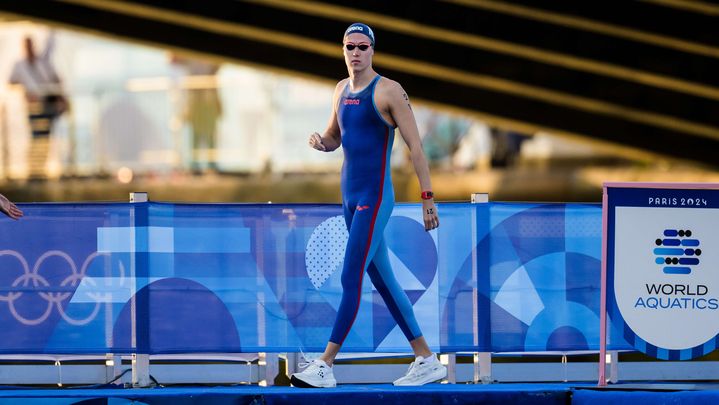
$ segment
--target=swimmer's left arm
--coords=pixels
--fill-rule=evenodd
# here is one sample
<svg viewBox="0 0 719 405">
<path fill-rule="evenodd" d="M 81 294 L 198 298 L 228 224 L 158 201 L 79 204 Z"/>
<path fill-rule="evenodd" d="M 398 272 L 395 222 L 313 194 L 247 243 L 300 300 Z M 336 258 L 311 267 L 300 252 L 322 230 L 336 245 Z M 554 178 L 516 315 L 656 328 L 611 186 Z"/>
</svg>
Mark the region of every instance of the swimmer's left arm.
<svg viewBox="0 0 719 405">
<path fill-rule="evenodd" d="M 431 181 L 429 167 L 423 149 L 418 129 L 408 96 L 399 83 L 395 82 L 390 82 L 387 91 L 388 105 L 390 114 L 400 131 L 401 136 L 407 145 L 410 151 L 410 156 L 419 181 L 421 191 L 432 191 Z M 430 230 L 439 226 L 439 221 L 436 208 L 433 199 L 422 200 L 423 206 L 423 214 L 425 225 L 425 229 Z"/>
<path fill-rule="evenodd" d="M 402 137 L 409 149 L 412 162 L 420 184 L 421 190 L 426 191 L 432 190 L 428 164 L 425 155 L 423 151 L 418 129 L 414 115 L 410 105 L 409 99 L 406 93 L 399 83 L 395 82 L 391 82 L 391 86 L 388 86 L 387 96 L 389 113 L 399 129 Z"/>
</svg>

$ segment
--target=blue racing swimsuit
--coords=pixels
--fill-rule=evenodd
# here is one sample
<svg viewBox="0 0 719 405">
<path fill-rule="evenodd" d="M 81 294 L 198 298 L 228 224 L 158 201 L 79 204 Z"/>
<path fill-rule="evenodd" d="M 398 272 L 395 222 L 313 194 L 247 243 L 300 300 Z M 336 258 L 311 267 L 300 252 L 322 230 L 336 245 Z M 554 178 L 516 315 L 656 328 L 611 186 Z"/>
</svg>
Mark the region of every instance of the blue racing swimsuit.
<svg viewBox="0 0 719 405">
<path fill-rule="evenodd" d="M 341 179 L 344 217 L 349 233 L 341 279 L 343 293 L 330 341 L 342 345 L 356 317 L 360 303 L 363 275 L 366 269 L 372 282 L 381 295 L 392 315 L 406 337 L 411 341 L 422 335 L 415 318 L 411 304 L 406 294 L 395 278 L 390 265 L 388 251 L 382 235 L 394 207 L 394 192 L 391 180 L 390 159 L 394 136 L 394 127 L 388 124 L 377 109 L 374 102 L 374 90 L 380 79 L 378 74 L 367 87 L 357 93 L 351 93 L 348 84 L 342 92 L 337 110 L 337 118 L 340 129 L 344 156 Z"/>
</svg>

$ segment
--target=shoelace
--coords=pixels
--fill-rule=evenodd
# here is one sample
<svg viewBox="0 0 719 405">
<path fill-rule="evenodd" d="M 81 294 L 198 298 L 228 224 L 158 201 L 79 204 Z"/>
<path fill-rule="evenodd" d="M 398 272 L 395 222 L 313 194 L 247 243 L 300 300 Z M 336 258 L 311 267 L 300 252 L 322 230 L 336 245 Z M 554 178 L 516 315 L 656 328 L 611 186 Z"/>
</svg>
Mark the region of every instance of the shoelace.
<svg viewBox="0 0 719 405">
<path fill-rule="evenodd" d="M 411 375 L 416 368 L 421 362 L 418 360 L 416 360 L 412 362 L 409 367 L 406 375 Z"/>
<path fill-rule="evenodd" d="M 315 359 L 307 361 L 307 357 L 300 347 L 300 353 L 304 362 L 298 362 L 298 366 L 300 369 L 304 369 L 315 363 Z"/>
<path fill-rule="evenodd" d="M 298 366 L 300 369 L 304 369 L 315 363 L 315 361 L 313 360 L 309 362 L 300 362 L 299 361 Z"/>
</svg>

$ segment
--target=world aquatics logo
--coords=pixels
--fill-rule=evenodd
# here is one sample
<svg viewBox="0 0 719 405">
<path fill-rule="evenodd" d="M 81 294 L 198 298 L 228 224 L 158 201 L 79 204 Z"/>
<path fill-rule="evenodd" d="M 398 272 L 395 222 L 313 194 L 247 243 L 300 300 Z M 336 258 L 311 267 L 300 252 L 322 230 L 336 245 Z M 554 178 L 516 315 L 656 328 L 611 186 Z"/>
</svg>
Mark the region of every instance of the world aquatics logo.
<svg viewBox="0 0 719 405">
<path fill-rule="evenodd" d="M 691 274 L 692 268 L 700 263 L 699 257 L 702 253 L 699 239 L 692 238 L 693 232 L 688 229 L 684 230 L 668 229 L 664 229 L 662 238 L 658 238 L 654 241 L 656 246 L 653 251 L 655 256 L 655 264 L 663 266 L 664 274 Z"/>
</svg>

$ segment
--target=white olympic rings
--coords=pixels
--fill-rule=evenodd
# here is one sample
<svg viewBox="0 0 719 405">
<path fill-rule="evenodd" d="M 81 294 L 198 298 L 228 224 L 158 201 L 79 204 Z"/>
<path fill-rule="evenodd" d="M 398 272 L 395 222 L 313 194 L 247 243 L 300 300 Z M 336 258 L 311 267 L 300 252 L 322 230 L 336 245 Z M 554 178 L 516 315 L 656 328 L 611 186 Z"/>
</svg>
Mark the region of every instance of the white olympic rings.
<svg viewBox="0 0 719 405">
<path fill-rule="evenodd" d="M 17 259 L 23 269 L 23 274 L 16 278 L 12 284 L 12 288 L 22 287 L 26 289 L 29 287 L 36 291 L 8 291 L 6 295 L 0 293 L 0 301 L 7 302 L 11 313 L 20 323 L 31 326 L 41 324 L 51 315 L 53 306 L 57 308 L 58 312 L 65 321 L 75 326 L 84 325 L 92 321 L 98 314 L 102 303 L 108 303 L 112 293 L 103 294 L 88 292 L 87 296 L 95 302 L 95 306 L 89 315 L 80 319 L 76 319 L 68 315 L 62 303 L 71 297 L 74 292 L 49 292 L 44 290 L 51 289 L 50 282 L 43 276 L 39 274 L 40 267 L 49 257 L 59 257 L 65 260 L 69 265 L 72 273 L 61 282 L 59 287 L 77 287 L 81 282 L 96 286 L 96 281 L 91 277 L 86 275 L 87 270 L 92 261 L 99 256 L 109 256 L 108 252 L 93 252 L 85 260 L 79 272 L 73 258 L 63 251 L 57 250 L 51 250 L 46 252 L 38 258 L 31 272 L 28 262 L 19 252 L 11 250 L 0 250 L 0 256 L 11 256 Z M 47 306 L 42 314 L 36 318 L 24 317 L 18 310 L 14 302 L 27 292 L 35 292 L 47 302 Z M 125 269 L 123 263 L 119 260 L 120 283 L 124 285 L 125 277 Z"/>
</svg>

